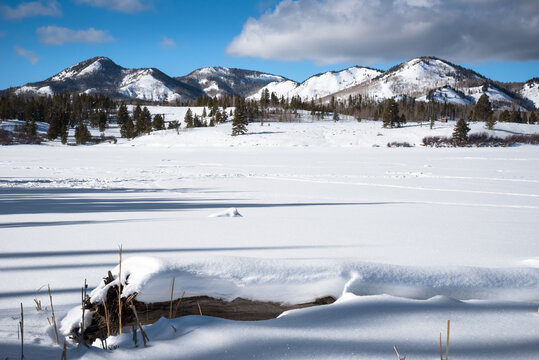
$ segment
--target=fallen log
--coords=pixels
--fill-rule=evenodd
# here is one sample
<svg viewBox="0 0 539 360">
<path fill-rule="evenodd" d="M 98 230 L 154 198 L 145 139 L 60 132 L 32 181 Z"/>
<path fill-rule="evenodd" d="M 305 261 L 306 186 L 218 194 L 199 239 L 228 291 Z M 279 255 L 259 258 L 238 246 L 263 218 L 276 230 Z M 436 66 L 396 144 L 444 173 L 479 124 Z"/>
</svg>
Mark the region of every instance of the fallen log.
<svg viewBox="0 0 539 360">
<path fill-rule="evenodd" d="M 109 288 L 103 301 L 92 303 L 88 300 L 84 304 L 85 308 L 93 313 L 91 322 L 82 332 L 80 328 L 73 328 L 71 338 L 77 341 L 83 340 L 90 344 L 97 339 L 105 340 L 109 335 L 117 335 L 120 331 L 119 327 L 120 321 L 117 311 L 111 309 L 122 309 L 121 316 L 122 327 L 128 327 L 152 324 L 162 317 L 170 318 L 171 301 L 148 303 L 138 301 L 136 292 L 127 297 L 120 297 L 121 306 L 118 306 L 118 285 Z M 191 315 L 203 315 L 238 321 L 254 321 L 272 319 L 277 317 L 285 311 L 315 306 L 330 304 L 334 302 L 335 298 L 328 296 L 319 298 L 312 302 L 297 304 L 283 304 L 267 301 L 257 301 L 241 298 L 237 298 L 231 301 L 205 296 L 182 297 L 172 301 L 173 314 L 174 318 Z M 109 271 L 109 277 L 104 279 L 110 283 L 113 279 Z"/>
</svg>

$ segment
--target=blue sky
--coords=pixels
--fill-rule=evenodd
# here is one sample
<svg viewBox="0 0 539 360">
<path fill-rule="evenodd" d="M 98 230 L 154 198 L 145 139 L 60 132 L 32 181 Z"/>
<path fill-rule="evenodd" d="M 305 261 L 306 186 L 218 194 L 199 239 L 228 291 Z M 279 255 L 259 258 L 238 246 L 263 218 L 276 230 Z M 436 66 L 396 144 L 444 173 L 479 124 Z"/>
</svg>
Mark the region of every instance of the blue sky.
<svg viewBox="0 0 539 360">
<path fill-rule="evenodd" d="M 61 0 L 9 1 L 0 4 L 0 89 L 44 79 L 82 60 L 96 56 L 107 56 L 123 67 L 156 67 L 171 76 L 182 76 L 199 67 L 223 66 L 253 69 L 282 75 L 299 82 L 316 73 L 344 68 L 355 64 L 384 69 L 416 56 L 433 55 L 470 67 L 486 76 L 498 81 L 523 81 L 539 76 L 539 29 L 529 26 L 520 28 L 500 21 L 491 29 L 472 18 L 467 24 L 461 17 L 478 9 L 457 0 L 452 8 L 436 0 L 383 0 L 378 3 L 365 0 L 245 0 L 225 1 L 213 0 L 191 1 L 156 0 Z M 505 16 L 515 21 L 539 16 L 537 1 L 520 1 L 496 3 L 501 0 L 489 0 L 495 6 L 518 5 L 503 9 Z M 415 24 L 425 24 L 424 19 L 436 18 L 435 13 L 455 11 L 455 20 L 434 21 L 417 29 Z M 499 14 L 480 12 L 490 20 Z M 505 41 L 505 33 L 513 39 Z"/>
</svg>

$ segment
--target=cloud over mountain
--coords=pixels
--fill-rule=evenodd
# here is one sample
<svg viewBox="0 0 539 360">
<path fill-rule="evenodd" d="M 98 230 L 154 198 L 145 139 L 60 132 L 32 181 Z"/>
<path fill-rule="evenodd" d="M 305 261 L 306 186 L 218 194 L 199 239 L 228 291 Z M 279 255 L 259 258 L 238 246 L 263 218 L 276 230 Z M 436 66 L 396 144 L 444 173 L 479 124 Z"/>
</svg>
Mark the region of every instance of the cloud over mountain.
<svg viewBox="0 0 539 360">
<path fill-rule="evenodd" d="M 246 22 L 241 33 L 227 46 L 227 53 L 237 56 L 245 56 L 277 60 L 310 60 L 323 64 L 345 62 L 371 63 L 409 58 L 422 54 L 439 56 L 465 62 L 491 60 L 539 60 L 539 3 L 535 0 L 458 0 L 450 1 L 428 0 L 283 0 L 274 9 L 257 19 L 251 18 Z"/>
<path fill-rule="evenodd" d="M 134 13 L 146 10 L 150 7 L 146 1 L 136 0 L 81 0 L 75 0 L 80 4 L 86 4 L 97 7 L 104 7 L 114 11 L 117 11 L 127 13 Z"/>
<path fill-rule="evenodd" d="M 53 26 L 45 26 L 37 29 L 36 31 L 41 43 L 52 45 L 61 45 L 67 43 L 103 43 L 113 41 L 114 39 L 107 31 L 90 28 L 86 30 L 75 30 L 63 27 Z"/>
<path fill-rule="evenodd" d="M 54 0 L 51 0 L 46 2 L 42 1 L 24 2 L 15 7 L 11 7 L 7 5 L 0 5 L 0 12 L 4 19 L 13 20 L 18 20 L 23 19 L 28 17 L 39 16 L 58 16 L 63 15 L 58 1 Z"/>
</svg>

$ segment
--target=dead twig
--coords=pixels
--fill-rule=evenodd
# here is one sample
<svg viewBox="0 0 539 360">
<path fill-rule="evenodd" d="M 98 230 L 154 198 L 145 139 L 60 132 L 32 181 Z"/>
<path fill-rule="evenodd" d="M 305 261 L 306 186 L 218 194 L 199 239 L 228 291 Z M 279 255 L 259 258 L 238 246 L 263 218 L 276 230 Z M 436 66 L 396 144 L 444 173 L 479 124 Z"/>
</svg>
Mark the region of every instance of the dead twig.
<svg viewBox="0 0 539 360">
<path fill-rule="evenodd" d="M 24 318 L 23 309 L 23 305 L 22 303 L 20 304 L 21 310 L 21 319 L 19 323 L 20 332 L 21 348 L 21 359 L 24 359 Z"/>
<path fill-rule="evenodd" d="M 450 320 L 448 320 L 447 325 L 447 334 L 446 349 L 446 353 L 445 360 L 448 360 L 449 347 L 450 335 Z"/>
<path fill-rule="evenodd" d="M 185 292 L 184 290 L 180 298 L 175 307 L 173 314 L 173 318 L 175 318 L 178 310 L 183 298 L 184 298 Z"/>
<path fill-rule="evenodd" d="M 111 333 L 110 332 L 110 323 L 108 311 L 106 304 L 104 299 L 103 298 L 102 302 L 104 306 L 105 316 L 106 323 L 107 327 L 107 337 L 110 337 Z"/>
<path fill-rule="evenodd" d="M 200 315 L 202 316 L 203 315 L 202 312 L 199 302 L 197 302 L 198 307 Z"/>
<path fill-rule="evenodd" d="M 398 360 L 405 360 L 406 358 L 406 354 L 403 356 L 400 355 L 398 350 L 395 344 L 394 346 L 394 350 L 397 356 Z"/>
<path fill-rule="evenodd" d="M 140 322 L 138 316 L 135 306 L 132 304 L 129 305 L 129 306 L 133 312 L 134 313 L 137 324 L 141 333 L 141 334 L 145 348 L 147 345 L 147 341 L 149 341 L 149 339 L 144 331 Z"/>
<path fill-rule="evenodd" d="M 118 308 L 119 328 L 119 334 L 122 334 L 122 309 L 121 296 L 122 290 L 121 277 L 122 257 L 122 247 L 120 244 L 119 251 L 119 264 L 118 285 Z"/>
<path fill-rule="evenodd" d="M 48 292 L 50 300 L 51 309 L 52 315 L 52 322 L 54 329 L 56 341 L 56 344 L 59 344 L 59 339 L 56 322 L 53 304 L 51 291 L 50 288 L 50 284 L 48 284 Z"/>
<path fill-rule="evenodd" d="M 169 319 L 172 319 L 173 309 L 173 299 L 174 289 L 175 281 L 175 277 L 173 277 L 172 282 L 171 292 L 170 303 Z"/>
</svg>

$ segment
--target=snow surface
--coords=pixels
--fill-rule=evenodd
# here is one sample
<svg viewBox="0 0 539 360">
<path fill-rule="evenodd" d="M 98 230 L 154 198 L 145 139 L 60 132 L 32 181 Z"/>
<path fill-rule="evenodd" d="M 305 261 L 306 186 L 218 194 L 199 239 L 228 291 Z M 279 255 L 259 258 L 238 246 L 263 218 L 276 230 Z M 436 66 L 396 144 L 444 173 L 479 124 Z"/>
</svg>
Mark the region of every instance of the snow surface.
<svg viewBox="0 0 539 360">
<path fill-rule="evenodd" d="M 249 134 L 232 138 L 230 123 L 210 128 L 167 130 L 134 139 L 91 146 L 67 146 L 56 143 L 0 147 L 0 357 L 18 358 L 20 346 L 16 334 L 20 301 L 25 305 L 25 357 L 57 360 L 61 354 L 47 321 L 51 314 L 43 284 L 50 283 L 62 334 L 80 319 L 80 290 L 86 278 L 94 301 L 106 291 L 101 280 L 109 269 L 117 277 L 118 245 L 124 245 L 123 278 L 130 275 L 125 294 L 136 290 L 143 301 L 169 299 L 171 280 L 176 277 L 174 296 L 208 294 L 230 299 L 238 296 L 289 303 L 330 295 L 341 298 L 333 305 L 287 312 L 276 319 L 257 322 L 239 322 L 196 316 L 161 321 L 147 328 L 151 347 L 134 349 L 130 333 L 108 340 L 117 350 L 78 350 L 68 343 L 68 359 L 176 359 L 292 358 L 297 359 L 393 359 L 393 343 L 411 359 L 436 359 L 439 335 L 451 319 L 451 357 L 462 359 L 536 359 L 539 352 L 539 252 L 537 216 L 539 212 L 539 147 L 526 145 L 507 148 L 425 148 L 418 145 L 424 135 L 450 135 L 455 123 L 428 125 L 411 124 L 399 129 L 382 129 L 379 121 L 312 121 L 307 113 L 301 113 L 303 122 L 248 124 Z M 537 133 L 538 125 L 499 123 L 491 134 Z M 182 120 L 187 108 L 149 107 L 151 113 L 166 113 L 165 121 Z M 244 217 L 209 217 L 235 207 Z M 386 148 L 386 142 L 409 141 L 415 148 Z M 34 296 L 48 308 L 38 313 L 32 305 Z M 484 124 L 472 123 L 472 132 L 484 131 Z M 0 122 L 6 129 L 21 122 Z M 119 134 L 112 125 L 105 134 Z M 40 133 L 47 130 L 45 124 L 38 124 Z M 191 108 L 199 115 L 203 108 Z"/>
<path fill-rule="evenodd" d="M 167 99 L 173 101 L 180 96 L 168 87 L 161 81 L 156 79 L 153 75 L 153 69 L 145 69 L 139 71 L 133 72 L 126 75 L 123 79 L 120 85 L 119 91 L 127 96 L 143 100 L 160 101 Z"/>
<path fill-rule="evenodd" d="M 89 75 L 102 69 L 102 65 L 100 61 L 101 60 L 97 60 L 91 64 L 78 73 L 77 77 L 78 76 L 82 76 Z"/>
<path fill-rule="evenodd" d="M 539 81 L 534 81 L 536 82 L 529 82 L 524 84 L 523 88 L 520 93 L 520 95 L 532 101 L 533 102 L 535 107 L 539 109 Z"/>
<path fill-rule="evenodd" d="M 474 99 L 464 97 L 452 88 L 450 87 L 444 87 L 434 91 L 432 95 L 432 99 L 433 101 L 441 103 L 455 104 L 460 105 L 467 105 L 475 103 Z M 416 99 L 418 101 L 428 102 L 431 101 L 430 99 L 427 99 L 427 94 Z"/>
<path fill-rule="evenodd" d="M 30 92 L 40 94 L 38 95 L 43 95 L 47 96 L 48 95 L 52 96 L 53 92 L 50 86 L 41 87 L 39 88 L 31 86 L 23 86 L 14 91 L 18 95 Z"/>
</svg>

